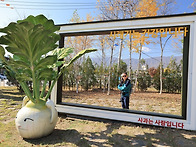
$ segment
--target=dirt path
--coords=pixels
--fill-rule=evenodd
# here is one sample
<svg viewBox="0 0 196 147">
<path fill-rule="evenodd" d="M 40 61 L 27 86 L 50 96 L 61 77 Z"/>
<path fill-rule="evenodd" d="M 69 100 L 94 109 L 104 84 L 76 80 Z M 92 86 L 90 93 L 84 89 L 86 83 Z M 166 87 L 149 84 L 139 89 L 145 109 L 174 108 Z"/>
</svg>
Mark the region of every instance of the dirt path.
<svg viewBox="0 0 196 147">
<path fill-rule="evenodd" d="M 153 92 L 141 92 L 137 93 L 131 94 L 130 101 L 130 109 L 133 110 L 143 111 L 161 113 L 177 115 L 181 115 L 181 94 L 172 94 L 164 93 L 160 95 L 159 93 Z M 120 98 L 120 94 L 119 91 L 115 90 L 111 91 L 111 95 L 108 95 L 100 90 L 96 90 L 92 91 L 87 91 L 89 92 L 84 91 L 80 92 L 77 94 L 73 91 L 64 91 L 63 94 L 63 101 L 66 102 L 83 104 L 90 105 L 102 106 L 106 107 L 121 108 L 121 103 L 119 102 Z"/>
<path fill-rule="evenodd" d="M 138 124 L 117 122 L 118 121 L 108 121 L 92 120 L 81 118 L 66 117 L 62 114 L 60 115 L 55 129 L 51 135 L 42 138 L 30 140 L 31 139 L 24 139 L 20 137 L 16 129 L 14 121 L 16 114 L 21 107 L 23 95 L 20 95 L 16 89 L 17 88 L 4 88 L 0 87 L 0 147 L 6 147 L 4 146 L 15 147 L 28 147 L 32 146 L 43 147 L 100 147 L 125 147 L 134 146 L 138 147 L 143 146 L 163 146 L 192 147 L 196 146 L 196 131 L 190 131 L 160 127 L 150 126 Z M 112 95 L 108 97 L 104 94 L 97 94 L 93 92 L 91 94 L 85 95 L 85 92 L 78 94 L 83 97 L 87 97 L 93 99 L 97 99 L 103 96 L 106 98 L 111 98 L 111 100 L 119 100 L 118 93 L 112 90 Z M 151 104 L 153 98 L 151 94 L 143 96 L 138 93 L 134 94 L 136 95 L 132 95 L 132 99 L 138 101 L 143 99 L 148 100 Z M 167 96 L 165 93 L 165 98 L 157 94 L 156 99 L 159 101 L 163 99 L 164 102 L 171 101 L 171 99 L 178 100 L 177 95 Z M 71 92 L 69 93 L 76 94 Z"/>
</svg>

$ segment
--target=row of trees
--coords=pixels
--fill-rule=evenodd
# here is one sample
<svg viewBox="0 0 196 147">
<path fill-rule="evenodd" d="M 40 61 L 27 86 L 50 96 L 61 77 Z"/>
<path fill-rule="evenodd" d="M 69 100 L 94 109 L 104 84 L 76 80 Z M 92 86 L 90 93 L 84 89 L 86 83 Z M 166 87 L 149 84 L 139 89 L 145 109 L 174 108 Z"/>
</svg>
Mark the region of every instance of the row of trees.
<svg viewBox="0 0 196 147">
<path fill-rule="evenodd" d="M 139 59 L 138 57 L 139 62 L 136 71 L 134 75 L 135 85 L 133 91 L 134 93 L 136 86 L 137 82 L 140 71 L 142 49 L 144 45 L 142 42 L 149 44 L 151 40 L 147 39 L 143 40 L 139 39 L 134 39 L 134 36 L 131 35 L 126 37 L 123 36 L 118 38 L 111 37 L 108 35 L 101 35 L 96 38 L 88 37 L 90 36 L 67 37 L 65 40 L 65 47 L 72 47 L 76 48 L 75 53 L 76 53 L 80 50 L 87 48 L 90 48 L 94 46 L 98 47 L 101 51 L 102 55 L 101 60 L 101 65 L 103 69 L 107 69 L 108 71 L 107 84 L 108 94 L 110 94 L 110 90 L 112 86 L 113 71 L 114 67 L 113 62 L 113 56 L 116 42 L 119 42 L 119 49 L 118 60 L 116 69 L 117 77 L 119 77 L 121 70 L 120 71 L 122 56 L 122 51 L 125 47 L 129 49 L 129 59 L 130 59 L 128 72 L 130 77 L 132 77 L 132 53 L 135 52 L 139 54 Z M 170 14 L 173 9 L 172 9 L 175 5 L 175 0 L 117 0 L 97 0 L 97 7 L 100 13 L 97 18 L 93 18 L 89 13 L 87 16 L 85 21 L 91 21 L 95 19 L 98 20 L 104 20 L 121 19 L 137 17 L 144 17 Z M 168 41 L 171 37 L 171 35 L 163 39 L 160 34 L 158 41 L 155 43 L 160 44 L 161 56 L 159 73 L 160 75 L 160 93 L 162 93 L 163 85 L 163 69 L 162 60 L 165 47 Z M 77 23 L 82 21 L 76 11 L 75 11 L 71 20 L 71 22 L 75 22 Z M 110 54 L 109 67 L 106 67 L 106 63 L 104 62 L 106 58 L 106 49 L 110 49 Z M 80 78 L 77 70 L 80 68 L 75 68 L 76 72 L 75 78 Z M 100 75 L 100 79 L 105 79 L 105 72 L 102 72 L 102 75 Z M 78 61 L 75 66 L 78 67 L 80 66 L 81 61 Z M 76 83 L 78 88 L 78 81 L 77 83 Z"/>
<path fill-rule="evenodd" d="M 106 68 L 103 68 L 103 65 L 98 65 L 96 64 L 94 65 L 90 57 L 87 57 L 78 68 L 77 74 L 75 68 L 74 70 L 74 65 L 68 69 L 64 75 L 64 80 L 63 84 L 64 88 L 69 88 L 69 90 L 73 89 L 74 88 L 78 89 L 77 85 L 78 86 L 85 90 L 91 89 L 94 88 L 102 88 L 104 93 L 108 87 L 109 67 L 110 66 L 106 66 Z M 171 57 L 169 65 L 165 68 L 161 68 L 163 69 L 162 74 L 163 72 L 163 91 L 170 93 L 178 92 L 179 93 L 181 92 L 182 70 L 181 62 L 180 64 L 177 63 L 175 59 Z M 148 69 L 148 65 L 147 68 L 139 70 L 137 85 L 138 90 L 142 91 L 146 91 L 149 87 L 154 87 L 156 90 L 160 91 L 160 66 L 156 68 L 152 67 Z M 119 77 L 117 71 L 117 64 L 113 64 L 112 68 L 111 69 L 112 73 L 110 79 L 111 77 L 111 88 L 116 88 L 119 83 Z M 120 70 L 124 72 L 127 71 L 127 64 L 121 60 L 120 69 Z M 137 71 L 132 72 L 132 79 L 131 77 L 132 84 L 135 83 L 135 76 Z M 79 75 L 76 79 L 74 75 Z M 102 77 L 103 73 L 106 74 Z M 144 58 L 143 61 L 145 61 Z"/>
<path fill-rule="evenodd" d="M 114 38 L 107 35 L 101 35 L 94 38 L 87 36 L 67 37 L 65 40 L 65 47 L 71 47 L 75 48 L 74 54 L 76 54 L 81 50 L 95 46 L 101 50 L 101 65 L 94 65 L 95 71 L 95 81 L 93 77 L 85 77 L 83 73 L 87 73 L 89 72 L 88 68 L 85 72 L 85 62 L 90 62 L 89 58 L 84 57 L 76 62 L 71 68 L 73 70 L 67 72 L 64 77 L 67 80 L 64 80 L 64 85 L 70 85 L 67 87 L 73 87 L 74 83 L 78 93 L 79 84 L 84 86 L 82 87 L 85 89 L 92 87 L 88 84 L 85 83 L 93 83 L 98 80 L 101 87 L 106 91 L 106 87 L 109 95 L 111 87 L 115 87 L 118 82 L 118 77 L 122 71 L 129 71 L 129 77 L 133 77 L 135 84 L 134 88 L 136 89 L 138 83 L 140 83 L 141 71 L 141 59 L 142 49 L 144 45 L 141 43 L 141 39 L 136 39 L 136 41 L 132 35 L 126 37 L 122 37 Z M 97 18 L 93 18 L 90 14 L 87 14 L 86 21 L 101 20 L 121 19 L 137 17 L 144 17 L 170 14 L 173 9 L 172 9 L 175 5 L 175 0 L 113 0 L 97 0 L 97 7 L 100 13 Z M 160 86 L 160 93 L 162 93 L 163 85 L 163 63 L 162 59 L 165 47 L 167 42 L 171 37 L 171 35 L 164 39 L 158 36 L 159 40 L 155 43 L 160 44 L 161 55 L 160 66 L 159 72 L 160 76 L 159 82 Z M 125 70 L 120 69 L 125 65 L 122 61 L 122 51 L 125 47 L 129 49 L 129 57 L 130 61 L 128 66 L 130 68 Z M 139 54 L 137 70 L 133 72 L 132 67 L 132 60 L 131 62 L 133 52 L 137 53 Z M 113 64 L 113 59 L 115 47 L 117 43 L 119 44 L 118 48 L 119 48 L 118 60 L 117 64 Z M 74 11 L 73 16 L 70 21 L 77 23 L 83 21 L 78 15 L 77 11 Z M 106 49 L 110 50 L 109 66 L 106 66 Z M 146 44 L 151 43 L 149 39 L 142 40 Z M 86 81 L 83 79 L 90 79 L 90 81 Z M 76 82 L 72 82 L 75 80 L 76 78 Z M 64 60 L 69 60 L 68 58 Z M 136 90 L 134 89 L 133 92 Z"/>
<path fill-rule="evenodd" d="M 137 17 L 146 17 L 150 16 L 163 15 L 170 14 L 176 2 L 175 0 L 129 0 L 131 1 L 125 0 L 98 0 L 98 7 L 101 12 L 101 16 L 100 14 L 102 20 L 115 19 L 121 19 Z M 140 65 L 142 49 L 143 45 L 141 42 L 141 39 L 137 40 L 134 40 L 130 35 L 129 46 L 128 44 L 130 54 L 129 75 L 130 78 L 131 76 L 132 67 L 131 62 L 131 55 L 133 51 L 137 52 L 139 55 L 139 62 L 136 73 L 135 78 L 135 85 L 133 91 L 134 92 L 136 87 L 137 81 L 139 74 Z M 162 60 L 164 47 L 168 40 L 164 41 L 159 35 L 160 40 L 158 43 L 160 44 L 161 52 L 160 71 L 162 71 Z M 121 56 L 123 45 L 124 38 L 121 38 L 119 52 L 118 62 L 117 71 L 119 75 L 119 71 Z M 162 72 L 160 72 L 160 84 L 161 90 L 160 88 L 160 93 L 162 93 Z M 149 43 L 149 39 L 146 39 L 142 42 Z M 112 56 L 111 59 L 112 61 Z"/>
<path fill-rule="evenodd" d="M 165 68 L 162 68 L 162 74 L 163 72 L 162 80 L 163 84 L 162 85 L 162 90 L 169 93 L 181 93 L 182 79 L 182 61 L 179 65 L 173 57 L 171 57 L 169 65 Z M 140 73 L 138 79 L 138 88 L 142 91 L 148 90 L 146 89 L 153 86 L 155 89 L 160 91 L 161 90 L 160 83 L 160 64 L 158 68 L 153 68 L 155 67 L 150 68 L 146 71 L 140 71 Z"/>
<path fill-rule="evenodd" d="M 63 84 L 64 88 L 68 88 L 70 90 L 74 88 L 75 90 L 75 87 L 78 93 L 78 88 L 80 87 L 85 90 L 91 89 L 94 88 L 98 88 L 103 89 L 104 93 L 106 90 L 107 87 L 108 89 L 109 66 L 103 67 L 103 64 L 99 65 L 97 64 L 93 64 L 93 62 L 90 57 L 85 58 L 87 59 L 83 58 L 83 61 L 81 65 L 75 64 L 74 64 L 67 69 L 63 77 Z M 112 74 L 111 77 L 111 88 L 115 88 L 118 85 L 119 81 L 118 75 L 117 72 L 117 64 L 113 64 L 112 68 L 111 69 Z M 126 72 L 127 70 L 127 64 L 121 60 L 121 65 L 120 69 L 121 71 Z M 77 67 L 77 71 L 76 69 Z"/>
</svg>

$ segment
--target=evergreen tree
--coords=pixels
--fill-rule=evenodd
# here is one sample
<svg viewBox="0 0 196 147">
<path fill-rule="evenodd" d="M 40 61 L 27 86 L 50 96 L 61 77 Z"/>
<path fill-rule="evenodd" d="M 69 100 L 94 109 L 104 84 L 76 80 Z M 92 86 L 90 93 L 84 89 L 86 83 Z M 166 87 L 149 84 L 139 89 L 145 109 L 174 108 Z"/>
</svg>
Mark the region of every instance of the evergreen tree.
<svg viewBox="0 0 196 147">
<path fill-rule="evenodd" d="M 172 93 L 177 92 L 181 92 L 182 73 L 181 68 L 181 64 L 177 64 L 175 59 L 172 57 L 171 57 L 169 65 L 168 64 L 167 68 L 163 69 L 163 79 L 162 77 L 163 83 L 163 87 L 162 87 L 165 92 Z M 157 71 L 153 78 L 153 85 L 155 89 L 160 90 L 160 79 L 159 81 L 160 75 L 160 66 L 159 68 L 158 66 Z"/>
<path fill-rule="evenodd" d="M 99 88 L 104 90 L 105 93 L 106 83 L 106 77 L 108 74 L 108 70 L 106 66 L 104 68 L 103 64 L 100 65 L 96 64 L 95 67 L 95 75 L 98 83 L 97 84 L 97 85 Z"/>
<path fill-rule="evenodd" d="M 181 92 L 181 85 L 182 79 L 181 68 L 181 64 L 177 64 L 176 59 L 172 57 L 170 58 L 170 62 L 168 66 L 167 65 L 167 69 L 170 69 L 168 70 L 167 71 L 168 76 L 167 74 L 166 78 L 167 82 L 166 88 L 167 92 L 173 93 L 176 92 Z"/>
<path fill-rule="evenodd" d="M 87 90 L 91 88 L 91 86 L 95 85 L 97 81 L 96 79 L 95 72 L 95 68 L 93 64 L 91 59 L 90 58 L 89 56 L 84 62 L 83 60 L 83 62 L 81 70 L 81 83 L 82 89 L 83 87 L 86 91 Z"/>
<path fill-rule="evenodd" d="M 71 89 L 71 87 L 73 91 L 73 87 L 74 88 L 76 84 L 75 75 L 76 74 L 75 65 L 73 64 L 69 67 L 68 67 L 63 76 L 63 84 L 64 90 L 67 85 L 70 91 Z"/>
<path fill-rule="evenodd" d="M 139 90 L 144 91 L 146 91 L 148 87 L 150 87 L 152 83 L 151 82 L 151 77 L 148 71 L 148 65 L 146 63 L 145 59 L 141 59 L 140 63 L 142 68 L 141 69 L 139 72 L 138 77 L 138 86 Z"/>
<path fill-rule="evenodd" d="M 112 68 L 111 83 L 111 87 L 113 88 L 117 87 L 118 83 L 119 85 L 120 79 L 118 78 L 120 78 L 117 71 L 119 70 L 117 68 L 118 64 L 114 64 Z M 128 72 L 127 71 L 127 64 L 122 60 L 120 60 L 120 73 Z"/>
<path fill-rule="evenodd" d="M 151 77 L 149 73 L 147 71 L 141 70 L 138 76 L 138 88 L 142 91 L 146 91 L 148 87 L 152 86 L 151 85 Z"/>
<path fill-rule="evenodd" d="M 160 65 L 159 65 L 156 70 L 155 74 L 154 74 L 152 83 L 154 88 L 159 91 L 160 91 Z M 163 68 L 161 69 L 163 70 Z M 162 72 L 163 72 L 164 71 L 162 71 Z"/>
</svg>

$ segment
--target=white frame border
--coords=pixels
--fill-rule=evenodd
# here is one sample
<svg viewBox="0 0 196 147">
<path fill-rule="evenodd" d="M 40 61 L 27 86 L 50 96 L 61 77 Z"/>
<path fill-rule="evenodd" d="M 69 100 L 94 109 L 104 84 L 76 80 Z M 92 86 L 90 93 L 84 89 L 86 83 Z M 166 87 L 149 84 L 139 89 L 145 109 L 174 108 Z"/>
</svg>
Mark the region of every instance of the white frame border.
<svg viewBox="0 0 196 147">
<path fill-rule="evenodd" d="M 73 106 L 63 105 L 57 104 L 57 83 L 52 91 L 51 98 L 54 102 L 56 106 L 58 112 L 70 114 L 75 115 L 93 117 L 105 119 L 109 119 L 113 120 L 130 122 L 139 123 L 137 119 L 142 118 L 153 120 L 153 126 L 156 120 L 167 121 L 179 123 L 183 123 L 184 125 L 183 129 L 190 130 L 196 130 L 196 114 L 195 116 L 196 108 L 195 106 L 196 102 L 196 66 L 193 65 L 196 63 L 196 48 L 196 33 L 196 14 L 187 15 L 168 16 L 157 18 L 159 17 L 152 18 L 142 19 L 118 20 L 102 22 L 74 24 L 70 24 L 60 25 L 60 29 L 59 34 L 66 33 L 91 32 L 89 31 L 105 31 L 127 29 L 149 28 L 158 27 L 164 27 L 175 26 L 190 25 L 190 29 L 189 52 L 188 74 L 187 97 L 187 112 L 186 116 L 187 116 L 186 120 L 172 118 L 147 115 L 139 114 L 127 113 L 115 111 L 103 110 Z M 177 128 L 175 125 L 170 127 Z"/>
</svg>

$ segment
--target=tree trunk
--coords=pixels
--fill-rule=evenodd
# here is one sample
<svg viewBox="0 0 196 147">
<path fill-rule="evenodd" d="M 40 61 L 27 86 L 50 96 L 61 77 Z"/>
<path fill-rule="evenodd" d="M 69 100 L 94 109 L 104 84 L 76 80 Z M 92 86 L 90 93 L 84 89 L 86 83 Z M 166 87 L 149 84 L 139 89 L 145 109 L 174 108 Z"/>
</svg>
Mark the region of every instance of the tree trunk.
<svg viewBox="0 0 196 147">
<path fill-rule="evenodd" d="M 69 92 L 71 89 L 71 85 L 69 81 Z"/>
<path fill-rule="evenodd" d="M 78 80 L 79 76 L 78 78 L 79 74 L 78 76 L 79 70 L 79 63 L 76 63 L 75 67 L 76 66 L 75 68 L 76 72 L 75 76 L 76 82 L 76 93 L 80 92 L 79 91 L 78 89 L 79 85 L 79 78 Z"/>
<path fill-rule="evenodd" d="M 101 62 L 104 68 L 105 66 L 105 56 L 104 45 L 104 41 L 102 39 L 101 45 L 102 57 L 102 61 Z"/>
<path fill-rule="evenodd" d="M 161 50 L 161 56 L 160 69 L 160 94 L 162 94 L 163 88 L 163 50 Z"/>
<path fill-rule="evenodd" d="M 139 56 L 138 67 L 137 68 L 135 82 L 133 92 L 134 93 L 136 89 L 137 83 L 137 79 L 139 74 L 140 66 L 141 57 L 142 49 L 142 45 L 140 43 Z"/>
<path fill-rule="evenodd" d="M 123 43 L 123 39 L 121 39 L 121 41 L 119 51 L 118 63 L 117 68 L 117 74 L 119 78 L 120 70 L 119 72 L 120 68 L 120 62 L 122 53 Z"/>
<path fill-rule="evenodd" d="M 171 38 L 172 34 L 166 39 L 166 40 L 163 46 L 162 39 L 161 35 L 160 37 L 160 43 L 161 51 L 161 55 L 160 68 L 160 94 L 162 94 L 162 86 L 163 88 L 162 84 L 163 86 L 162 78 L 163 64 L 163 52 L 166 45 L 169 39 Z"/>
<path fill-rule="evenodd" d="M 104 84 L 103 93 L 105 93 L 106 89 L 106 83 L 107 85 L 106 76 L 104 74 Z"/>
<path fill-rule="evenodd" d="M 161 54 L 160 67 L 160 94 L 162 94 L 162 70 L 163 64 L 162 66 L 163 62 L 162 64 L 163 56 L 163 49 L 162 42 L 162 38 L 160 36 L 160 42 L 161 50 Z"/>
<path fill-rule="evenodd" d="M 86 80 L 86 85 L 85 90 L 88 91 L 89 87 L 88 80 Z"/>
<path fill-rule="evenodd" d="M 130 45 L 129 50 L 130 55 L 129 68 L 129 77 L 131 80 L 131 76 L 132 66 L 132 62 L 131 58 L 132 52 L 132 48 L 131 44 L 132 40 L 130 36 L 130 43 L 129 47 Z"/>
<path fill-rule="evenodd" d="M 100 83 L 100 88 L 102 88 L 102 77 L 104 81 L 105 79 L 104 80 L 105 74 L 104 72 L 105 68 L 105 57 L 104 44 L 104 36 L 103 39 L 101 43 L 102 59 L 101 64 L 103 68 L 102 69 L 101 75 L 99 76 L 101 76 L 100 79 L 101 80 Z M 105 88 L 105 85 L 104 86 Z"/>
<path fill-rule="evenodd" d="M 63 84 L 65 90 L 66 87 L 66 81 L 65 74 L 63 74 L 64 79 L 63 77 Z"/>
<path fill-rule="evenodd" d="M 87 38 L 89 37 L 85 36 L 84 35 L 84 39 L 85 39 L 83 43 L 83 49 L 82 47 L 83 50 L 87 48 Z M 84 54 L 82 58 L 83 58 L 83 62 L 84 61 L 86 60 L 86 56 Z"/>
<path fill-rule="evenodd" d="M 108 82 L 108 91 L 107 95 L 110 95 L 110 86 L 111 72 L 112 60 L 113 56 L 114 44 L 114 39 L 113 42 L 111 49 L 111 55 L 110 60 L 109 69 Z"/>
<path fill-rule="evenodd" d="M 79 90 L 79 82 L 76 78 L 76 93 L 80 92 L 79 91 L 78 88 Z"/>
</svg>

